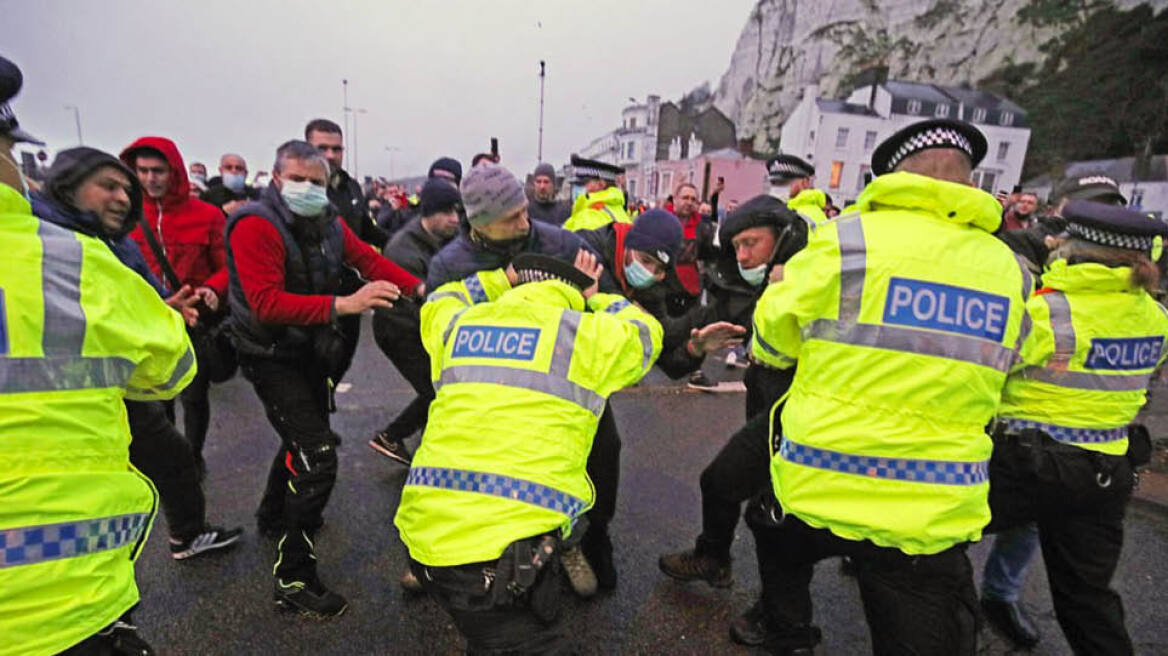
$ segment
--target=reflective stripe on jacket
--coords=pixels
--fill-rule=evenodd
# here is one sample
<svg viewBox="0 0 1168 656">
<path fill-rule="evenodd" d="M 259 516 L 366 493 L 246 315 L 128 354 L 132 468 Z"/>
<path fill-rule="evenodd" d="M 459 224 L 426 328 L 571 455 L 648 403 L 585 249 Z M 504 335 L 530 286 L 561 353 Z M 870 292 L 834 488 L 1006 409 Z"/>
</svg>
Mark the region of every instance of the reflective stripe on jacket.
<svg viewBox="0 0 1168 656">
<path fill-rule="evenodd" d="M 1033 334 L 1022 349 L 1023 366 L 1008 378 L 998 416 L 1008 430 L 1039 429 L 1058 441 L 1107 454 L 1121 455 L 1127 452 L 1127 425 L 1132 422 L 1146 401 L 1146 392 L 1152 372 L 1168 356 L 1168 318 L 1164 310 L 1148 293 L 1130 283 L 1131 269 L 1126 267 L 1109 268 L 1096 262 L 1070 265 L 1064 260 L 1056 260 L 1042 278 L 1046 288 L 1026 304 L 1033 323 Z"/>
<path fill-rule="evenodd" d="M 0 184 L 0 238 L 6 250 L 0 272 L 0 500 L 0 655 L 56 654 L 106 627 L 138 601 L 132 565 L 148 532 L 155 505 L 153 486 L 129 464 L 130 436 L 122 398 L 146 400 L 171 398 L 187 385 L 195 373 L 195 359 L 182 320 L 141 277 L 121 264 L 102 241 L 11 210 L 10 189 Z"/>
<path fill-rule="evenodd" d="M 430 566 L 449 566 L 497 559 L 507 545 L 515 540 L 558 529 L 568 534 L 574 521 L 593 504 L 594 490 L 584 469 L 599 419 L 609 395 L 640 380 L 660 354 L 662 330 L 656 319 L 617 295 L 595 294 L 585 303 L 578 291 L 559 281 L 529 283 L 511 289 L 503 270 L 480 273 L 437 289 L 422 308 L 422 338 L 430 357 L 436 392 L 422 444 L 414 458 L 395 522 L 413 558 Z"/>
<path fill-rule="evenodd" d="M 571 215 L 563 225 L 563 229 L 572 231 L 597 229 L 613 222 L 626 223 L 633 223 L 625 209 L 625 196 L 621 189 L 614 186 L 601 191 L 580 196 L 574 203 Z"/>
<path fill-rule="evenodd" d="M 1023 336 L 1024 304 L 1032 289 L 1032 279 L 1006 246 L 989 234 L 1000 222 L 996 201 L 980 190 L 906 173 L 878 177 L 857 201 L 860 212 L 828 221 L 811 234 L 806 248 L 788 261 L 782 281 L 768 286 L 754 314 L 753 355 L 767 365 L 781 367 L 800 363 L 782 415 L 782 444 L 773 445 L 772 480 L 783 510 L 847 539 L 868 540 L 912 554 L 938 553 L 956 543 L 978 539 L 989 518 L 987 466 L 992 445 L 983 428 L 995 414 L 1001 391 Z"/>
</svg>

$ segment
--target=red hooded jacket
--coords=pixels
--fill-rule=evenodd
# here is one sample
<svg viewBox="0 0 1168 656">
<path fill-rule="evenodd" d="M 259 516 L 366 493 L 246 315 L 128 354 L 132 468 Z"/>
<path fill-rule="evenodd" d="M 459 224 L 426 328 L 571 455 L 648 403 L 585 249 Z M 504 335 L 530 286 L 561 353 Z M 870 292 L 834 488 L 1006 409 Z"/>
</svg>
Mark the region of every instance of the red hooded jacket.
<svg viewBox="0 0 1168 656">
<path fill-rule="evenodd" d="M 225 217 L 217 207 L 190 196 L 190 185 L 185 164 L 174 142 L 162 137 L 141 137 L 121 152 L 120 158 L 131 170 L 135 170 L 135 150 L 150 148 L 162 153 L 170 167 L 170 179 L 167 191 L 161 202 L 144 194 L 142 220 L 130 235 L 138 244 L 151 270 L 158 278 L 169 286 L 142 230 L 149 229 L 156 236 L 181 283 L 195 288 L 203 286 L 211 287 L 225 304 L 228 281 L 224 241 Z"/>
</svg>

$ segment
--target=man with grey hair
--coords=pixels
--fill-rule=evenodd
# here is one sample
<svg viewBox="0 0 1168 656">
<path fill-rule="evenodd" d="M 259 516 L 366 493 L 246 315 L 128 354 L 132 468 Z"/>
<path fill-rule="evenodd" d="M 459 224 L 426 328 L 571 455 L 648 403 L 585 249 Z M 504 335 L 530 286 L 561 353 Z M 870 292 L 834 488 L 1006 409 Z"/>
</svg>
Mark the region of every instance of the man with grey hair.
<svg viewBox="0 0 1168 656">
<path fill-rule="evenodd" d="M 561 227 L 571 214 L 571 203 L 567 200 L 557 200 L 555 182 L 556 178 L 554 166 L 547 163 L 541 163 L 535 169 L 532 176 L 528 210 L 530 218 L 539 221 Z"/>
<path fill-rule="evenodd" d="M 227 219 L 231 320 L 242 372 L 253 385 L 282 443 L 274 460 L 257 517 L 261 534 L 279 538 L 274 598 L 278 606 L 321 618 L 339 615 L 348 607 L 345 598 L 325 587 L 317 575 L 313 539 L 336 479 L 338 438 L 329 426 L 329 413 L 334 410 L 333 387 L 345 358 L 345 342 L 336 325 L 339 317 L 356 316 L 370 308 L 389 308 L 402 294 L 419 296 L 423 291 L 419 280 L 360 241 L 330 205 L 326 191 L 329 169 L 324 157 L 310 143 L 292 140 L 278 148 L 272 184 L 263 191 L 258 202 L 246 204 Z M 341 269 L 355 268 L 367 282 L 351 295 L 341 295 Z"/>
<path fill-rule="evenodd" d="M 229 215 L 249 200 L 257 200 L 259 196 L 259 190 L 246 184 L 248 168 L 243 156 L 233 153 L 226 153 L 220 158 L 219 171 L 220 175 L 207 180 L 207 190 L 200 195 L 200 199 L 220 208 L 225 214 Z"/>
</svg>

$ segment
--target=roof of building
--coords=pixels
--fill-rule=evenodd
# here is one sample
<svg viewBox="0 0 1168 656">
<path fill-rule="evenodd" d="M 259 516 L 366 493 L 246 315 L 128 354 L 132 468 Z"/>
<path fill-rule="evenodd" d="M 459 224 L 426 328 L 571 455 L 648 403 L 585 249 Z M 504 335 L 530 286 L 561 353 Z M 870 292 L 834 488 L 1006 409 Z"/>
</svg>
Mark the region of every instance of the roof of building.
<svg viewBox="0 0 1168 656">
<path fill-rule="evenodd" d="M 1103 159 L 1072 162 L 1066 166 L 1063 178 L 1082 177 L 1092 175 L 1101 175 L 1114 179 L 1117 183 L 1136 182 L 1136 157 L 1125 157 L 1114 159 Z M 1168 181 L 1168 154 L 1152 155 L 1145 171 L 1139 171 L 1139 182 L 1160 181 Z M 1040 188 L 1052 186 L 1052 176 L 1043 175 L 1022 183 L 1025 188 Z"/>
<path fill-rule="evenodd" d="M 829 113 L 836 113 L 853 114 L 873 116 L 879 116 L 876 112 L 866 105 L 851 103 L 841 100 L 821 98 L 816 98 L 817 108 L 822 112 Z"/>
<path fill-rule="evenodd" d="M 1025 110 L 1008 99 L 983 91 L 967 88 L 899 80 L 888 80 L 881 85 L 895 98 L 912 99 L 933 103 L 961 103 L 967 107 L 976 107 L 991 110 L 1002 110 L 1025 116 Z"/>
</svg>

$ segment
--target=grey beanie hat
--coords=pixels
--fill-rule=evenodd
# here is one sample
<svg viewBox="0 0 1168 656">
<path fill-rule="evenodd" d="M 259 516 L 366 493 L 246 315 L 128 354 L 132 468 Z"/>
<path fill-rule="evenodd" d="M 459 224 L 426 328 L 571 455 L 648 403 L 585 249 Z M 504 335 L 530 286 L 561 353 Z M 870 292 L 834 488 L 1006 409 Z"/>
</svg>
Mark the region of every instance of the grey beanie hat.
<svg viewBox="0 0 1168 656">
<path fill-rule="evenodd" d="M 521 183 L 511 172 L 500 166 L 492 164 L 485 164 L 471 169 L 464 177 L 461 184 L 461 192 L 468 222 L 473 226 L 480 226 L 492 223 L 528 203 Z"/>
<path fill-rule="evenodd" d="M 540 163 L 534 170 L 533 177 L 537 177 L 541 175 L 545 176 L 552 180 L 554 184 L 556 177 L 555 168 L 549 163 Z"/>
</svg>

